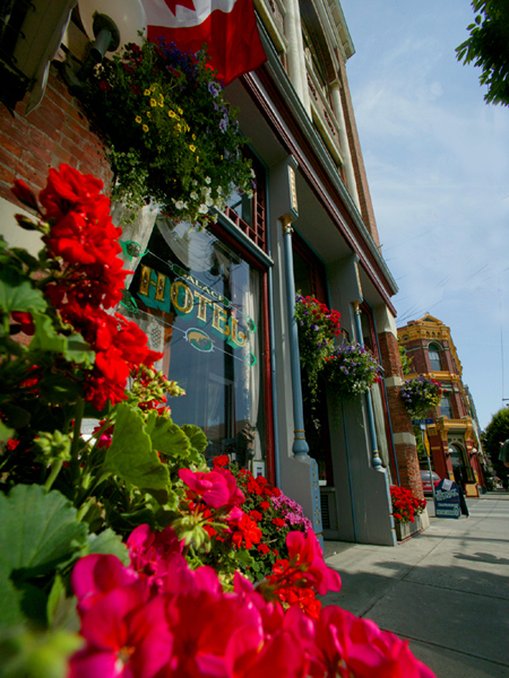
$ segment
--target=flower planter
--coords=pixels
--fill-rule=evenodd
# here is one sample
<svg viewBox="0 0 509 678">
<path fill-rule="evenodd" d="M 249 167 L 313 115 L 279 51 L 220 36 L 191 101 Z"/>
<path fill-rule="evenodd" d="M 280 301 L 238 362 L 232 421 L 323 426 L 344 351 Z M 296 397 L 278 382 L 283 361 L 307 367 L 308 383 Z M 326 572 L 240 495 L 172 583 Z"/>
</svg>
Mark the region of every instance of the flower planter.
<svg viewBox="0 0 509 678">
<path fill-rule="evenodd" d="M 418 534 L 422 532 L 424 528 L 420 515 L 416 515 L 414 523 L 410 522 L 403 523 L 401 522 L 395 521 L 395 528 L 397 540 L 402 542 L 408 540 L 416 534 Z"/>
</svg>

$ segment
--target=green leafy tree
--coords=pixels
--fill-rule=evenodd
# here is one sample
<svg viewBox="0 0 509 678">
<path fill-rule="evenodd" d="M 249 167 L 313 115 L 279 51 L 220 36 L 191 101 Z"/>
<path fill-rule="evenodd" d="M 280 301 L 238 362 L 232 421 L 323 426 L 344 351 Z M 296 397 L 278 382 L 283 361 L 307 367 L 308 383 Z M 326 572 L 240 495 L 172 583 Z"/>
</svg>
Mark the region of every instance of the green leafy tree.
<svg viewBox="0 0 509 678">
<path fill-rule="evenodd" d="M 407 350 L 403 345 L 399 344 L 399 351 L 401 362 L 403 373 L 405 375 L 409 375 L 412 371 L 412 358 L 408 354 Z"/>
<path fill-rule="evenodd" d="M 509 480 L 509 470 L 499 460 L 500 446 L 505 440 L 509 438 L 509 407 L 504 407 L 495 414 L 483 433 L 483 443 L 484 449 L 491 459 L 495 471 L 497 475 L 502 481 L 506 488 Z"/>
<path fill-rule="evenodd" d="M 459 61 L 465 64 L 472 63 L 476 66 L 481 68 L 480 83 L 487 86 L 487 91 L 484 98 L 487 103 L 500 104 L 509 106 L 509 3 L 498 0 L 473 0 L 471 4 L 476 15 L 473 23 L 466 28 L 471 35 L 456 48 L 456 54 Z"/>
</svg>

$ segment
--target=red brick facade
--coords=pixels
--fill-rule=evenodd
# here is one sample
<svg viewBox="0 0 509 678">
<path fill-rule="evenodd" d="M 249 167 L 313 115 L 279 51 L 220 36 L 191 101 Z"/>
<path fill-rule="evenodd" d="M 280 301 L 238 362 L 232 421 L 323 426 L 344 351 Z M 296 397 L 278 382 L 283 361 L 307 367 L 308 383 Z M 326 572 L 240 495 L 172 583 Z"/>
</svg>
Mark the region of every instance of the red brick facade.
<svg viewBox="0 0 509 678">
<path fill-rule="evenodd" d="M 67 163 L 85 173 L 91 173 L 100 178 L 108 185 L 111 180 L 111 171 L 104 154 L 103 147 L 97 136 L 90 130 L 87 119 L 81 111 L 75 98 L 71 97 L 56 71 L 52 68 L 44 98 L 39 107 L 27 115 L 24 113 L 26 102 L 19 102 L 13 116 L 3 106 L 3 113 L 0 120 L 0 197 L 14 202 L 10 189 L 15 178 L 23 179 L 38 192 L 45 185 L 48 169 L 57 166 L 61 163 Z"/>
<path fill-rule="evenodd" d="M 414 434 L 411 420 L 399 395 L 401 386 L 397 383 L 393 384 L 391 378 L 398 383 L 403 377 L 397 338 L 390 332 L 383 332 L 378 335 L 381 357 L 385 372 L 388 405 L 391 416 L 392 428 L 394 439 L 395 460 L 391 459 L 391 471 L 394 482 L 399 478 L 399 484 L 412 490 L 416 496 L 423 498 L 423 492 L 418 459 L 415 443 L 411 443 Z"/>
</svg>

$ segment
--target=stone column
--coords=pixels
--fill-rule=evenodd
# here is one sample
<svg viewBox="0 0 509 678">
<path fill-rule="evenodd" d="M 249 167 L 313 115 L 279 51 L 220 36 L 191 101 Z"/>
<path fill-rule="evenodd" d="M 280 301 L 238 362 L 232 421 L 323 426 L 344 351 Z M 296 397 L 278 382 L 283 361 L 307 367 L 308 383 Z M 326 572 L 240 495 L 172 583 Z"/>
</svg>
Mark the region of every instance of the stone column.
<svg viewBox="0 0 509 678">
<path fill-rule="evenodd" d="M 352 161 L 352 157 L 348 138 L 346 130 L 346 125 L 340 92 L 340 82 L 337 80 L 330 84 L 330 89 L 333 109 L 338 123 L 341 150 L 344 160 L 344 165 L 347 187 L 353 200 L 360 212 L 361 209 Z"/>
<path fill-rule="evenodd" d="M 287 4 L 285 18 L 285 32 L 288 42 L 288 46 L 287 53 L 289 77 L 308 115 L 311 115 L 311 107 L 307 79 L 307 72 L 304 52 L 304 48 L 299 4 L 298 0 L 287 0 Z"/>
</svg>

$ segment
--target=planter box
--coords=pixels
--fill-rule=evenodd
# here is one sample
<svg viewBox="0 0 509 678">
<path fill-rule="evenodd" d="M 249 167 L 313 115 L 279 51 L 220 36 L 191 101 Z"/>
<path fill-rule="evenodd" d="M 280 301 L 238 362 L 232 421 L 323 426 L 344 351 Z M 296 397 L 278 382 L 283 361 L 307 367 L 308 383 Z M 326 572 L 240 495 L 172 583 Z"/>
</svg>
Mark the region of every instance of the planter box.
<svg viewBox="0 0 509 678">
<path fill-rule="evenodd" d="M 425 528 L 427 526 L 423 520 L 423 514 L 415 516 L 415 522 L 401 523 L 395 521 L 395 529 L 398 542 L 399 541 L 405 541 L 409 539 L 413 536 L 422 532 Z M 428 523 L 429 526 L 429 520 Z"/>
</svg>

